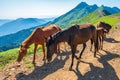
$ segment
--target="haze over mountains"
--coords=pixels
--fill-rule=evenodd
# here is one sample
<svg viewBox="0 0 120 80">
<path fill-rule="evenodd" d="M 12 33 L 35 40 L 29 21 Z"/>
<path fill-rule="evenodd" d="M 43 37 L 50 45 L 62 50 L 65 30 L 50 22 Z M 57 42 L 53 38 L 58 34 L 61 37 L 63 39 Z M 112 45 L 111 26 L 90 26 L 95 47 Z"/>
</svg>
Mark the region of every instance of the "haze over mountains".
<svg viewBox="0 0 120 80">
<path fill-rule="evenodd" d="M 47 18 L 43 19 L 33 18 L 18 18 L 18 19 L 10 21 L 7 22 L 6 20 L 7 23 L 1 25 L 0 28 L 0 36 L 2 36 L 10 34 L 15 33 L 21 30 L 26 29 L 37 26 L 44 24 L 51 20 L 52 18 L 51 19 Z M 2 23 L 2 22 L 1 21 L 1 23 Z"/>
<path fill-rule="evenodd" d="M 120 9 L 116 7 L 110 8 L 112 7 L 103 6 L 99 7 L 96 5 L 88 5 L 87 3 L 83 2 L 82 2 L 74 8 L 63 15 L 62 15 L 59 17 L 55 19 L 54 20 L 47 23 L 46 23 L 48 21 L 43 20 L 39 20 L 35 18 L 31 18 L 25 19 L 21 18 L 7 23 L 1 26 L 3 26 L 2 28 L 0 25 L 0 35 L 5 35 L 5 36 L 0 37 L 0 51 L 5 50 L 16 47 L 18 47 L 23 40 L 29 36 L 34 29 L 43 24 L 44 24 L 44 25 L 43 26 L 51 24 L 56 24 L 63 28 L 65 28 L 70 27 L 68 26 L 75 23 L 80 24 L 82 24 L 88 22 L 96 21 L 97 22 L 96 20 L 100 18 L 105 16 L 110 15 L 117 13 L 119 13 L 120 11 Z M 8 33 L 10 32 L 14 32 L 14 34 L 11 34 Z M 10 35 L 6 35 L 7 33 L 8 34 Z M 43 23 L 45 23 L 47 24 L 45 24 Z M 7 29 L 8 31 L 6 31 Z"/>
<path fill-rule="evenodd" d="M 0 19 L 0 26 L 11 21 L 13 20 L 4 19 Z"/>
</svg>

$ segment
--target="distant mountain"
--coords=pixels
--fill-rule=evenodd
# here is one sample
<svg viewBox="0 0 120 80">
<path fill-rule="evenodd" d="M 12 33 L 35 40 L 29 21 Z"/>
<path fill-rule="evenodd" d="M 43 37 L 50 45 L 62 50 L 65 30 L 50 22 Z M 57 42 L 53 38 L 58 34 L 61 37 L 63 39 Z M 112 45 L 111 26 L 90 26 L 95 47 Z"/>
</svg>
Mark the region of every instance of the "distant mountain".
<svg viewBox="0 0 120 80">
<path fill-rule="evenodd" d="M 4 19 L 0 19 L 0 26 L 11 21 L 13 20 Z"/>
<path fill-rule="evenodd" d="M 113 8 L 106 6 L 102 5 L 100 8 L 107 11 L 112 14 L 119 13 L 120 11 L 120 9 L 116 7 L 111 7 Z"/>
<path fill-rule="evenodd" d="M 7 35 L 13 33 L 15 33 L 21 30 L 30 28 L 36 26 L 41 25 L 46 23 L 46 21 L 42 19 L 32 18 L 19 18 L 17 19 L 7 23 L 0 26 L 0 36 Z"/>
<path fill-rule="evenodd" d="M 36 27 L 33 28 L 22 30 L 16 33 L 4 36 L 0 37 L 0 51 L 4 51 L 10 49 L 18 47 L 24 39 L 26 39 L 32 32 L 35 28 Z"/>
<path fill-rule="evenodd" d="M 96 10 L 98 7 L 97 5 L 88 5 L 87 3 L 83 2 L 81 2 L 81 3 L 71 10 L 65 14 L 55 19 L 52 23 L 59 25 L 59 26 L 63 26 L 68 23 L 72 20 L 79 19 L 83 17 L 84 16 L 85 16 L 90 13 Z"/>
<path fill-rule="evenodd" d="M 45 20 L 47 22 L 52 21 L 57 17 L 52 17 L 50 18 L 43 18 L 43 20 Z"/>
</svg>

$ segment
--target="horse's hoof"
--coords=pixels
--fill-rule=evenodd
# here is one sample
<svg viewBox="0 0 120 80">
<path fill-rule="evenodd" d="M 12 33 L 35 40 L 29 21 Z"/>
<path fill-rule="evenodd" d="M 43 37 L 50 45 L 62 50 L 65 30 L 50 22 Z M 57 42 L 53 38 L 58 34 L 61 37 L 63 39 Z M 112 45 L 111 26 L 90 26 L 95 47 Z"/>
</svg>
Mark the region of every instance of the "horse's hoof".
<svg viewBox="0 0 120 80">
<path fill-rule="evenodd" d="M 46 61 L 46 59 L 44 58 L 41 60 Z"/>
<path fill-rule="evenodd" d="M 92 52 L 92 49 L 89 50 Z"/>
<path fill-rule="evenodd" d="M 96 58 L 96 55 L 94 55 L 94 58 Z"/>
<path fill-rule="evenodd" d="M 83 57 L 79 56 L 78 60 L 83 59 L 81 58 Z"/>
<path fill-rule="evenodd" d="M 69 69 L 69 71 L 72 71 L 73 70 L 71 66 Z"/>
<path fill-rule="evenodd" d="M 35 64 L 35 61 L 33 61 L 32 64 Z"/>
</svg>

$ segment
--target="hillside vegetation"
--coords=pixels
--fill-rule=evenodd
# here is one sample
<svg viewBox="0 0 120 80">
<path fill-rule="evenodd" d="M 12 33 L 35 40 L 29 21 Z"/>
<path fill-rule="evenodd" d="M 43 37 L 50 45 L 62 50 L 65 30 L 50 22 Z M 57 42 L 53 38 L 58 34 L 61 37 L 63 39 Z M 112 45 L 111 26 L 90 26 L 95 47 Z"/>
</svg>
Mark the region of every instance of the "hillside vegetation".
<svg viewBox="0 0 120 80">
<path fill-rule="evenodd" d="M 8 64 L 12 62 L 16 62 L 16 60 L 18 56 L 19 52 L 18 54 L 18 49 L 20 48 L 13 48 L 15 49 L 7 50 L 9 51 L 0 52 L 0 71 L 2 69 Z M 34 46 L 35 45 L 31 45 L 29 49 L 27 50 L 27 54 L 25 58 L 26 58 L 32 54 L 33 54 Z M 37 50 L 37 53 L 41 53 L 41 46 L 39 46 Z M 23 58 L 23 60 L 24 60 L 24 59 Z"/>
<path fill-rule="evenodd" d="M 119 15 L 120 13 L 114 14 L 114 15 L 103 16 L 103 17 L 100 17 L 98 13 L 98 10 L 94 11 L 95 12 L 89 13 L 89 14 L 79 19 L 73 20 L 67 24 L 63 26 L 64 28 L 69 27 L 70 25 L 72 25 L 72 24 L 84 24 L 84 23 L 91 23 L 95 25 L 97 24 L 98 22 L 102 21 L 110 24 L 110 25 L 112 25 L 112 26 L 119 22 L 119 20 L 120 20 L 119 17 L 117 17 L 117 15 Z M 116 16 L 116 17 L 115 17 Z"/>
</svg>

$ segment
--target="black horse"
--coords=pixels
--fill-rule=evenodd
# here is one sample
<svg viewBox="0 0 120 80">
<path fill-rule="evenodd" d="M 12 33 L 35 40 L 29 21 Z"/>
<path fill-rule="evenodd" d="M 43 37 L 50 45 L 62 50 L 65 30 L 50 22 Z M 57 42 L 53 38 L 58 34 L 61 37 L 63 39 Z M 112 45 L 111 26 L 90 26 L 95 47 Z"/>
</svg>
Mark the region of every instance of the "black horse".
<svg viewBox="0 0 120 80">
<path fill-rule="evenodd" d="M 61 31 L 57 33 L 48 39 L 46 43 L 47 51 L 47 58 L 48 62 L 52 60 L 52 55 L 57 52 L 57 44 L 61 42 L 66 42 L 70 45 L 72 52 L 72 60 L 70 68 L 71 71 L 73 65 L 74 57 L 77 59 L 80 59 L 82 54 L 86 47 L 86 43 L 88 40 L 92 40 L 94 43 L 94 58 L 96 55 L 96 53 L 98 49 L 97 46 L 98 46 L 97 43 L 96 28 L 91 24 L 85 24 L 81 25 L 73 25 L 67 29 L 63 31 Z M 83 48 L 79 56 L 78 58 L 75 54 L 76 50 L 78 44 L 83 44 Z"/>
</svg>

